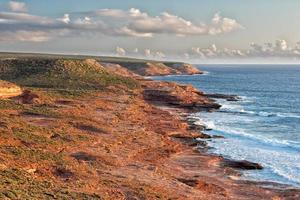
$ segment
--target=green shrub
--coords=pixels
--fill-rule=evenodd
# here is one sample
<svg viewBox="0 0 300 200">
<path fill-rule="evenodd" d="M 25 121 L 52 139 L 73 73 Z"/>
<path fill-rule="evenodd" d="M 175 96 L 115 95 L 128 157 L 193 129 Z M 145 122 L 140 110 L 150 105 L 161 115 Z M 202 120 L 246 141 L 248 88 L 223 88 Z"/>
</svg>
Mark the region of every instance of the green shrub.
<svg viewBox="0 0 300 200">
<path fill-rule="evenodd" d="M 0 79 L 11 81 L 23 86 L 37 87 L 46 88 L 65 89 L 80 90 L 93 89 L 95 90 L 112 85 L 116 85 L 120 84 L 132 89 L 138 87 L 138 83 L 133 79 L 120 76 L 109 72 L 94 60 L 84 60 L 52 59 L 40 59 L 26 59 L 4 60 L 0 60 Z"/>
</svg>

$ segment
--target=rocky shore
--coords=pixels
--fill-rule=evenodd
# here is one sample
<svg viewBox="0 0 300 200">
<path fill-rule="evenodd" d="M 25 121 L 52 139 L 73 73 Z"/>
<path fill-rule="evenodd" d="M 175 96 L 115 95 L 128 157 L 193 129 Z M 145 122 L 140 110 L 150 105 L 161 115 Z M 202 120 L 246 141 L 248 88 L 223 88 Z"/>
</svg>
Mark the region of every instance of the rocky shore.
<svg viewBox="0 0 300 200">
<path fill-rule="evenodd" d="M 18 67 L 14 61 L 0 65 L 1 78 L 20 84 L 26 92 L 20 96 L 0 101 L 0 198 L 9 199 L 169 199 L 275 199 L 300 199 L 300 190 L 273 183 L 245 181 L 241 179 L 241 170 L 258 170 L 264 168 L 260 164 L 242 160 L 229 160 L 217 155 L 208 154 L 206 140 L 216 139 L 220 136 L 211 136 L 201 132 L 206 127 L 197 126 L 193 121 L 188 119 L 190 113 L 202 111 L 211 112 L 221 107 L 215 101 L 193 87 L 167 82 L 153 81 L 145 78 L 121 64 L 102 64 L 94 60 L 50 60 L 25 61 L 30 68 L 31 77 L 23 76 Z M 47 67 L 37 68 L 42 63 L 48 63 Z M 50 81 L 44 82 L 44 73 Z M 60 84 L 53 84 L 53 80 Z"/>
</svg>

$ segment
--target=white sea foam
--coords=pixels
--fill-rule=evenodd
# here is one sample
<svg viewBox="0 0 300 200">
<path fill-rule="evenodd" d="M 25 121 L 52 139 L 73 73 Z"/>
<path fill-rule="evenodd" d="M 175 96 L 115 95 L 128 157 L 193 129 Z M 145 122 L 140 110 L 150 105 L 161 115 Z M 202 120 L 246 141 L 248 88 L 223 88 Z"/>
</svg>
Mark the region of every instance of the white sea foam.
<svg viewBox="0 0 300 200">
<path fill-rule="evenodd" d="M 266 168 L 261 172 L 249 172 L 252 173 L 256 173 L 249 176 L 262 180 L 274 181 L 286 184 L 300 185 L 300 160 L 300 149 L 300 142 L 292 142 L 288 140 L 276 139 L 272 137 L 265 136 L 248 132 L 248 129 L 231 125 L 249 120 L 249 123 L 256 118 L 253 114 L 251 116 L 239 115 L 234 115 L 228 118 L 228 114 L 215 112 L 216 113 L 202 113 L 194 114 L 194 118 L 199 120 L 196 122 L 206 125 L 213 124 L 214 134 L 223 135 L 226 139 L 213 140 L 209 145 L 213 147 L 213 152 L 219 154 L 230 157 L 234 159 L 244 159 L 260 163 Z M 238 112 L 248 112 L 238 105 L 229 105 L 225 108 L 236 109 L 234 110 L 242 109 Z"/>
<path fill-rule="evenodd" d="M 201 75 L 209 75 L 211 73 L 207 71 L 203 71 L 203 74 Z"/>
<path fill-rule="evenodd" d="M 293 113 L 278 113 L 277 115 L 278 117 L 282 117 L 285 118 L 283 117 L 290 118 L 300 118 L 300 115 Z"/>
<path fill-rule="evenodd" d="M 300 119 L 300 115 L 299 114 L 291 113 L 285 113 L 273 112 L 261 111 L 255 112 L 257 111 L 246 110 L 241 104 L 233 103 L 232 104 L 225 102 L 225 103 L 223 102 L 222 106 L 220 111 L 223 112 L 234 113 L 239 114 L 243 114 L 254 115 L 262 117 L 271 117 L 290 118 L 296 118 Z M 220 101 L 219 103 L 221 103 Z"/>
<path fill-rule="evenodd" d="M 297 91 L 299 91 L 300 85 L 291 85 L 286 81 L 289 76 L 295 77 L 295 73 L 288 73 L 284 75 L 275 70 L 267 70 L 266 76 L 263 75 L 264 71 L 258 71 L 255 74 L 251 67 L 251 73 L 247 73 L 248 68 L 242 68 L 238 70 L 213 67 L 206 69 L 213 72 L 213 76 L 204 76 L 181 78 L 180 81 L 186 82 L 202 89 L 209 93 L 221 93 L 236 94 L 240 95 L 240 100 L 236 102 L 230 102 L 223 99 L 217 99 L 217 102 L 224 106 L 217 112 L 208 113 L 202 112 L 194 115 L 200 124 L 215 128 L 211 134 L 223 135 L 227 139 L 210 140 L 210 146 L 215 147 L 212 151 L 235 159 L 244 159 L 255 162 L 261 163 L 265 169 L 261 171 L 247 171 L 245 175 L 249 174 L 254 180 L 267 180 L 289 184 L 300 185 L 300 137 L 299 133 L 300 127 L 300 113 L 298 108 L 300 104 Z M 279 80 L 274 82 L 273 76 L 269 76 L 270 72 Z M 285 93 L 285 89 L 293 90 L 293 93 Z M 251 80 L 251 82 L 240 80 Z M 288 71 L 284 69 L 284 74 Z M 245 69 L 244 73 L 240 72 Z"/>
<path fill-rule="evenodd" d="M 200 125 L 206 127 L 208 129 L 215 129 L 215 125 L 213 121 L 211 120 L 207 120 L 199 118 L 198 119 L 195 123 L 196 125 Z"/>
<path fill-rule="evenodd" d="M 250 133 L 246 130 L 242 128 L 238 128 L 236 127 L 234 128 L 230 126 L 214 124 L 214 130 L 224 134 L 225 136 L 234 137 L 241 137 L 252 141 L 263 146 L 266 145 L 268 145 L 272 147 L 283 148 L 292 148 L 293 150 L 300 151 L 300 143 L 298 142 L 291 142 L 288 140 L 281 140 L 273 138 L 270 138 L 257 134 Z M 212 123 L 214 123 L 213 120 Z"/>
<path fill-rule="evenodd" d="M 249 173 L 264 180 L 275 181 L 287 184 L 292 184 L 300 186 L 300 155 L 294 153 L 287 150 L 279 150 L 275 148 L 271 148 L 267 146 L 262 146 L 258 145 L 254 142 L 243 139 L 237 139 L 231 138 L 229 141 L 228 139 L 222 140 L 216 140 L 208 144 L 214 148 L 214 153 L 220 154 L 229 157 L 233 159 L 243 159 L 250 160 L 254 162 L 262 163 L 265 169 L 260 172 L 249 172 Z"/>
</svg>

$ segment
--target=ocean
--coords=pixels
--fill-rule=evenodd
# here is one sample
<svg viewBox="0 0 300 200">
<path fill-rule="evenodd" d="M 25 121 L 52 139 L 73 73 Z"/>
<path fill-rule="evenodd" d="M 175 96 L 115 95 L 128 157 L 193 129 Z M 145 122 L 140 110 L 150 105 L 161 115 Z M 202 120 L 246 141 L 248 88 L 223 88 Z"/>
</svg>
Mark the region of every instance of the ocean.
<svg viewBox="0 0 300 200">
<path fill-rule="evenodd" d="M 300 66 L 292 65 L 198 65 L 200 69 L 205 71 L 205 75 L 152 77 L 157 80 L 173 81 L 184 84 L 190 84 L 207 93 L 237 94 L 243 99 L 237 102 L 230 102 L 223 100 L 217 100 L 223 106 L 219 111 L 210 113 L 206 112 L 199 112 L 192 115 L 198 119 L 198 123 L 204 124 L 214 130 L 206 132 L 210 134 L 222 135 L 226 139 L 216 139 L 209 142 L 209 146 L 213 147 L 210 152 L 222 155 L 225 157 L 235 159 L 243 159 L 262 164 L 265 169 L 244 172 L 243 178 L 250 180 L 269 181 L 292 185 L 296 187 L 300 187 Z"/>
</svg>

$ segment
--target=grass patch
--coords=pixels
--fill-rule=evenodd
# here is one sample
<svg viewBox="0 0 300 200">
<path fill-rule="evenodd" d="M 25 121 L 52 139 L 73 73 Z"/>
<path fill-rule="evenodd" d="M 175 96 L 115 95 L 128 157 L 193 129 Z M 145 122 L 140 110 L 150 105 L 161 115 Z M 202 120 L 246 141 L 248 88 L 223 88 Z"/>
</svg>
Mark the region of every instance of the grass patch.
<svg viewBox="0 0 300 200">
<path fill-rule="evenodd" d="M 59 163 L 63 162 L 63 155 L 61 154 L 54 153 L 49 151 L 45 151 L 37 149 L 32 149 L 24 147 L 5 146 L 1 146 L 3 147 L 0 147 L 0 151 L 4 153 L 7 153 L 11 155 L 17 160 L 19 159 L 24 160 L 30 160 L 36 162 L 44 161 L 48 161 L 54 163 Z"/>
<path fill-rule="evenodd" d="M 52 97 L 59 98 L 67 98 L 72 99 L 80 97 L 88 96 L 92 94 L 90 93 L 94 91 L 88 90 L 47 90 L 47 94 Z"/>
<path fill-rule="evenodd" d="M 133 89 L 139 86 L 138 82 L 130 78 L 123 77 L 115 74 L 110 73 L 106 70 L 94 60 L 86 60 L 50 59 L 37 59 L 27 59 L 5 60 L 0 60 L 0 79 L 6 80 L 17 83 L 22 86 L 33 87 L 78 90 L 95 90 L 102 89 L 110 85 L 124 85 L 131 89 Z"/>
<path fill-rule="evenodd" d="M 19 169 L 8 169 L 0 171 L 0 199 L 30 199 L 34 200 L 45 199 L 66 199 L 64 200 L 73 199 L 92 200 L 97 199 L 101 199 L 100 195 L 94 194 L 90 194 L 72 191 L 66 188 L 57 188 L 53 182 L 42 180 L 38 180 L 32 177 L 31 175 L 24 171 Z"/>
<path fill-rule="evenodd" d="M 23 114 L 27 115 L 40 116 L 55 118 L 59 118 L 60 116 L 59 112 L 57 112 L 54 108 L 49 105 L 45 104 L 41 104 L 43 105 L 35 105 L 29 108 L 24 109 Z"/>
<path fill-rule="evenodd" d="M 55 142 L 50 139 L 46 136 L 51 134 L 50 131 L 44 128 L 37 127 L 29 125 L 27 125 L 20 128 L 14 128 L 13 130 L 13 134 L 15 138 L 20 140 L 26 143 L 31 144 L 52 144 Z M 42 133 L 43 135 L 38 134 L 38 133 Z"/>
<path fill-rule="evenodd" d="M 21 104 L 15 102 L 15 101 L 8 99 L 3 99 L 1 100 L 0 101 L 0 110 L 8 109 L 19 110 L 24 108 L 25 107 Z"/>
</svg>

